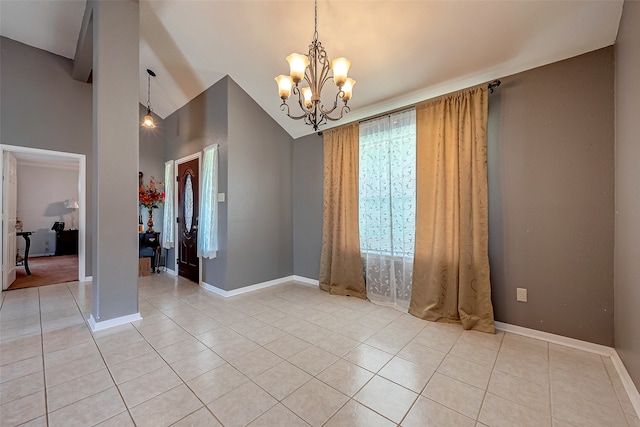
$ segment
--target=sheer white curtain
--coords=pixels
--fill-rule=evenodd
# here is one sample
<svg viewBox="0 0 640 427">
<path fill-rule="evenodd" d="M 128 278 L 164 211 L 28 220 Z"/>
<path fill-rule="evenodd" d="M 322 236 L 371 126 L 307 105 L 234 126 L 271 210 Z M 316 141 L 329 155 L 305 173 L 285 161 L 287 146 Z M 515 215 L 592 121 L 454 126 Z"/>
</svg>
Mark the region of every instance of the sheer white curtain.
<svg viewBox="0 0 640 427">
<path fill-rule="evenodd" d="M 204 148 L 204 155 L 202 173 L 202 184 L 198 231 L 198 246 L 197 251 L 198 255 L 207 258 L 214 258 L 217 256 L 218 244 L 218 144 L 214 144 Z"/>
<path fill-rule="evenodd" d="M 374 303 L 391 306 L 407 311 L 410 304 L 415 237 L 416 141 L 415 112 L 413 109 L 368 121 L 360 124 L 359 177 L 359 219 L 360 241 L 365 277 L 367 296 Z"/>
<path fill-rule="evenodd" d="M 174 161 L 167 161 L 165 164 L 165 174 L 164 179 L 165 193 L 165 197 L 163 215 L 162 240 L 162 247 L 168 249 L 174 247 L 175 231 L 174 195 L 175 180 L 174 165 Z"/>
</svg>

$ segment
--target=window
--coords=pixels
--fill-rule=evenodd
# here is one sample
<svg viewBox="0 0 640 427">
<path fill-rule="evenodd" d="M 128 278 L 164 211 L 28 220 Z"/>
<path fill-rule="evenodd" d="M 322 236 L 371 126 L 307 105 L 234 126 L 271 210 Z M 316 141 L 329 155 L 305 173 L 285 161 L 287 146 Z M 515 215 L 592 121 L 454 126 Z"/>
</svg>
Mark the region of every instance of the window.
<svg viewBox="0 0 640 427">
<path fill-rule="evenodd" d="M 368 121 L 360 124 L 359 164 L 359 216 L 360 242 L 368 294 L 374 302 L 408 308 L 410 298 L 412 269 L 415 240 L 416 174 L 416 139 L 415 110 L 411 109 L 385 117 Z"/>
</svg>

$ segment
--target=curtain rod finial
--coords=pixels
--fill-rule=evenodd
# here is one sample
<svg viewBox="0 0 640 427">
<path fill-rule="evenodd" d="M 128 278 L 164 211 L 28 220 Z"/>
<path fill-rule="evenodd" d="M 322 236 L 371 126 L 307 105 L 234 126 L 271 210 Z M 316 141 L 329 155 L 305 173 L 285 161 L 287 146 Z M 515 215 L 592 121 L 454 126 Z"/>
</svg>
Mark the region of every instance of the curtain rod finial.
<svg viewBox="0 0 640 427">
<path fill-rule="evenodd" d="M 499 80 L 495 80 L 493 81 L 488 83 L 488 88 L 490 93 L 493 93 L 495 88 L 499 87 L 501 85 L 501 81 Z"/>
</svg>

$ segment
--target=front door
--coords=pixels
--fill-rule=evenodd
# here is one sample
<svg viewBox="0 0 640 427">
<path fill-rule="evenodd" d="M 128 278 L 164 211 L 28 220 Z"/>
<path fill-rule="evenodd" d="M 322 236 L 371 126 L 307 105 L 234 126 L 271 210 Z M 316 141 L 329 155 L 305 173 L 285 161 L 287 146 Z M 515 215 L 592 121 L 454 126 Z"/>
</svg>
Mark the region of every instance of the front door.
<svg viewBox="0 0 640 427">
<path fill-rule="evenodd" d="M 178 221 L 178 274 L 195 282 L 199 282 L 199 259 L 197 255 L 197 234 L 199 210 L 199 187 L 198 183 L 199 167 L 199 159 L 195 158 L 184 163 L 178 164 Z"/>
<path fill-rule="evenodd" d="M 17 162 L 14 156 L 9 152 L 4 152 L 3 176 L 2 209 L 3 238 L 2 245 L 3 266 L 2 277 L 2 289 L 5 290 L 16 280 L 16 271 L 15 267 L 16 263 L 17 245 L 16 239 L 17 203 Z"/>
</svg>

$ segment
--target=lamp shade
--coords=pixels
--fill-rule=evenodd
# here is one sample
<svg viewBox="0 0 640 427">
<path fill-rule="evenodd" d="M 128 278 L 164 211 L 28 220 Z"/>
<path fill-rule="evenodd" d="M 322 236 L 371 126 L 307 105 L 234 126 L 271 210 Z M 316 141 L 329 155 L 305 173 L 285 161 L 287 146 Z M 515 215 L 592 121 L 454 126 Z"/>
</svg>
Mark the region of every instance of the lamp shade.
<svg viewBox="0 0 640 427">
<path fill-rule="evenodd" d="M 306 87 L 302 89 L 302 93 L 304 100 L 305 105 L 307 109 L 311 108 L 312 104 L 312 90 L 308 87 Z"/>
<path fill-rule="evenodd" d="M 342 57 L 331 60 L 331 66 L 333 74 L 333 79 L 335 84 L 340 87 L 346 82 L 349 69 L 351 65 L 351 61 L 343 57 Z"/>
<path fill-rule="evenodd" d="M 293 82 L 296 84 L 301 81 L 304 77 L 305 71 L 310 63 L 309 58 L 305 55 L 294 53 L 293 53 L 285 58 L 289 62 L 290 68 L 290 76 Z"/>
<path fill-rule="evenodd" d="M 277 77 L 276 76 L 275 81 L 277 82 L 279 90 L 279 96 L 283 99 L 287 99 L 290 95 L 291 90 L 292 86 L 292 81 L 290 77 L 285 75 L 281 75 Z"/>
<path fill-rule="evenodd" d="M 144 118 L 142 125 L 147 128 L 154 128 L 156 127 L 153 117 L 149 114 L 144 117 Z"/>
<path fill-rule="evenodd" d="M 355 80 L 351 78 L 347 78 L 344 84 L 341 89 L 344 93 L 343 98 L 343 100 L 348 101 L 352 96 L 353 87 L 356 83 L 356 81 Z"/>
<path fill-rule="evenodd" d="M 79 204 L 77 200 L 72 199 L 68 199 L 66 200 L 65 201 L 65 207 L 69 209 L 77 209 L 79 208 Z"/>
</svg>

